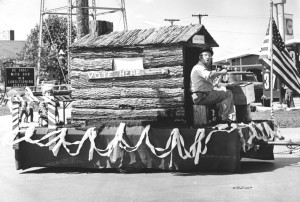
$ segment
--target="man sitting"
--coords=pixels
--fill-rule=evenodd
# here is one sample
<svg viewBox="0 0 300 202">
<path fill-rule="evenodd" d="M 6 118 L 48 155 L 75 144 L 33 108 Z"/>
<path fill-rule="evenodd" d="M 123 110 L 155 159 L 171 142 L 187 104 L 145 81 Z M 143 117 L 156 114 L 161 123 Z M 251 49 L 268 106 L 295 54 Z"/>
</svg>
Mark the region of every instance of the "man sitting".
<svg viewBox="0 0 300 202">
<path fill-rule="evenodd" d="M 213 83 L 214 78 L 227 74 L 226 68 L 220 71 L 216 71 L 212 70 L 212 58 L 213 52 L 211 48 L 205 48 L 201 50 L 199 57 L 199 61 L 193 68 L 191 72 L 190 79 L 191 77 L 190 84 L 190 91 L 192 92 L 192 96 L 193 102 L 197 105 L 216 105 L 217 111 L 217 123 L 227 123 L 230 125 L 231 121 L 229 117 L 234 112 L 234 108 L 233 95 L 231 91 L 227 91 L 223 89 L 221 90 L 215 89 Z"/>
</svg>

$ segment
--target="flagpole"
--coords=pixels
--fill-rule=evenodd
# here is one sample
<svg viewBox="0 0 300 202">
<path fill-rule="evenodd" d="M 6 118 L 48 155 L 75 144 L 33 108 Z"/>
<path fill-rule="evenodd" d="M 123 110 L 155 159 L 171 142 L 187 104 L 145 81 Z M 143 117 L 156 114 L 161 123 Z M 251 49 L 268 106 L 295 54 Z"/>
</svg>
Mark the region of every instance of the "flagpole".
<svg viewBox="0 0 300 202">
<path fill-rule="evenodd" d="M 271 82 L 270 89 L 270 95 L 271 99 L 270 97 L 271 113 L 271 118 L 272 122 L 274 119 L 273 102 L 273 0 L 271 0 L 271 11 L 270 28 L 270 38 L 271 42 L 270 40 L 271 56 L 271 63 L 270 80 L 270 84 Z"/>
</svg>

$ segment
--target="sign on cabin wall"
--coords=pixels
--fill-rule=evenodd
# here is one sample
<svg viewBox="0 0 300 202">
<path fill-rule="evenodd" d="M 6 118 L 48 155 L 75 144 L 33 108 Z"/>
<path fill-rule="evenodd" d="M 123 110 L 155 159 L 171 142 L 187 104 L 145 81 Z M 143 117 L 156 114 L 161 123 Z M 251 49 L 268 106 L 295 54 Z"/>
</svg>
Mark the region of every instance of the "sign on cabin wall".
<svg viewBox="0 0 300 202">
<path fill-rule="evenodd" d="M 122 70 L 142 69 L 143 69 L 143 58 L 139 57 L 141 58 L 114 58 L 113 65 L 114 63 L 113 68 L 115 71 Z"/>
<path fill-rule="evenodd" d="M 35 86 L 35 76 L 34 67 L 25 67 L 23 68 L 6 68 L 6 86 L 9 87 L 14 87 L 31 86 Z"/>
<path fill-rule="evenodd" d="M 160 68 L 157 68 L 153 69 L 139 69 L 127 70 L 109 71 L 90 72 L 88 74 L 89 80 L 98 79 L 116 78 L 127 77 L 135 77 L 142 76 L 161 75 L 167 75 L 169 74 L 169 70 L 164 69 Z"/>
<path fill-rule="evenodd" d="M 144 69 L 143 66 L 143 59 L 142 57 L 138 58 L 114 58 L 113 65 L 113 67 L 114 71 L 106 71 L 90 72 L 89 71 L 88 76 L 90 80 L 97 79 L 117 78 L 128 77 L 150 76 L 153 75 L 168 75 L 170 71 L 162 68 Z"/>
<path fill-rule="evenodd" d="M 205 39 L 204 35 L 196 35 L 192 38 L 192 42 L 195 44 L 205 44 Z"/>
</svg>

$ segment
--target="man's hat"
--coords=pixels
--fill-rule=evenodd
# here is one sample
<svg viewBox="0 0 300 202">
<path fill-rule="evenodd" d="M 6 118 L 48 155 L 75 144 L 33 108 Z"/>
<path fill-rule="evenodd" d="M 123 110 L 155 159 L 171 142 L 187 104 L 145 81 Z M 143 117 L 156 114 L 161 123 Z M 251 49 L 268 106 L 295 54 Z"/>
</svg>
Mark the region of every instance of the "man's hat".
<svg viewBox="0 0 300 202">
<path fill-rule="evenodd" d="M 200 55 L 201 54 L 204 52 L 210 52 L 212 56 L 213 55 L 213 51 L 212 48 L 208 47 L 204 48 L 200 51 Z"/>
</svg>

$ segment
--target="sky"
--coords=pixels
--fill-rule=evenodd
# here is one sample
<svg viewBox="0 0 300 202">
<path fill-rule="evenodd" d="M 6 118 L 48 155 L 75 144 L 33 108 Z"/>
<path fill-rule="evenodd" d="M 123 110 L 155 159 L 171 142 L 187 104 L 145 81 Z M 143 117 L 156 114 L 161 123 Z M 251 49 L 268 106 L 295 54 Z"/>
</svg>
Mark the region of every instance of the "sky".
<svg viewBox="0 0 300 202">
<path fill-rule="evenodd" d="M 202 17 L 202 23 L 219 45 L 219 47 L 214 49 L 214 60 L 234 54 L 252 49 L 260 48 L 263 42 L 267 28 L 270 14 L 270 0 L 125 0 L 128 29 L 148 29 L 154 27 L 169 26 L 170 22 L 164 20 L 167 19 L 178 19 L 181 21 L 175 21 L 174 25 L 186 25 L 200 23 L 197 17 L 191 15 L 206 14 L 209 16 Z M 7 30 L 15 30 L 15 40 L 26 40 L 32 28 L 39 23 L 40 13 L 40 4 L 41 0 L 0 0 L 0 31 Z M 294 38 L 300 38 L 300 0 L 286 0 L 285 9 L 285 13 L 293 14 L 294 28 Z M 122 14 L 118 12 L 114 14 L 100 15 L 96 18 L 99 20 L 108 20 L 114 22 L 114 30 L 123 30 Z M 45 9 L 52 9 L 67 6 L 69 0 L 45 0 Z M 96 0 L 96 7 L 120 7 L 120 0 Z M 72 12 L 76 12 L 74 8 Z M 75 24 L 75 17 L 73 18 Z M 75 6 L 75 0 L 73 1 Z"/>
</svg>

